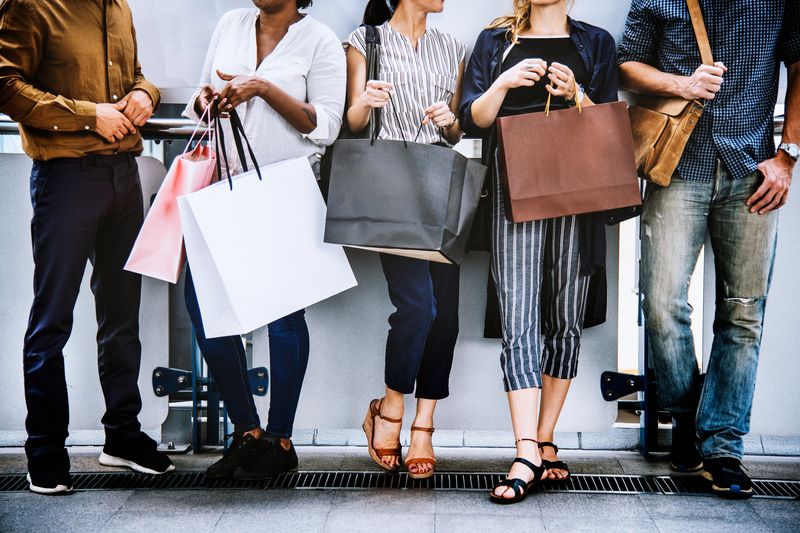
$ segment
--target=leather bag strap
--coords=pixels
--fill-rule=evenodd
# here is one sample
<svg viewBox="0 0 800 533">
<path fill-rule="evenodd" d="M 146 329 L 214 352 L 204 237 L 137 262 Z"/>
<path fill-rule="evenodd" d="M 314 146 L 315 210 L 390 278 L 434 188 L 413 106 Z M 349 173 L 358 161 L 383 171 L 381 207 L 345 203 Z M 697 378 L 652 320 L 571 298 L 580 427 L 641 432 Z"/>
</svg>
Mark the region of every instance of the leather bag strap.
<svg viewBox="0 0 800 533">
<path fill-rule="evenodd" d="M 713 55 L 708 36 L 707 30 L 699 0 L 686 0 L 700 53 L 703 64 L 713 66 L 714 62 Z"/>
</svg>

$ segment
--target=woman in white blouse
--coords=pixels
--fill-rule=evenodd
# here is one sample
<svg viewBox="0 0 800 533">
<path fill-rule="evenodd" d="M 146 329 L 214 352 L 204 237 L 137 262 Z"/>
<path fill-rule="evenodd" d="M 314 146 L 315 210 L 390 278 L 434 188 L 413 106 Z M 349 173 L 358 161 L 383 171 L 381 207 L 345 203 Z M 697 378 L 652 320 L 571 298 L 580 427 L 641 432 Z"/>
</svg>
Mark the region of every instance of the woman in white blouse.
<svg viewBox="0 0 800 533">
<path fill-rule="evenodd" d="M 216 99 L 221 110 L 236 109 L 260 165 L 306 156 L 317 173 L 320 158 L 337 137 L 341 126 L 346 87 L 345 58 L 341 43 L 328 27 L 299 11 L 311 4 L 311 0 L 253 0 L 256 9 L 240 9 L 229 12 L 222 17 L 212 37 L 199 88 L 188 104 L 184 115 L 198 121 L 206 108 Z M 271 399 L 268 424 L 263 431 L 250 389 L 244 347 L 239 337 L 206 339 L 190 271 L 187 267 L 185 295 L 187 309 L 195 328 L 199 347 L 220 390 L 235 428 L 232 444 L 221 460 L 208 468 L 207 478 L 259 479 L 297 468 L 298 460 L 290 439 L 309 354 L 309 338 L 303 310 L 269 324 L 271 380 Z M 228 143 L 227 156 L 233 171 L 239 173 L 242 167 L 232 143 Z M 223 130 L 230 131 L 230 125 L 224 120 Z"/>
</svg>

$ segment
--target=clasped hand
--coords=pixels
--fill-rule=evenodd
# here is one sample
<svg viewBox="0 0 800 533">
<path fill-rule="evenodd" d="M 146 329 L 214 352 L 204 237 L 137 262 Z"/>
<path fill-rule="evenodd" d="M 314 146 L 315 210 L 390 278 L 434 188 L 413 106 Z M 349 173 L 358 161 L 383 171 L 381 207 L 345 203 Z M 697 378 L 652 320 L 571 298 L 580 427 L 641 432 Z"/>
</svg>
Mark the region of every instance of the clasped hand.
<svg viewBox="0 0 800 533">
<path fill-rule="evenodd" d="M 502 74 L 498 80 L 506 90 L 523 87 L 531 87 L 546 77 L 551 82 L 545 88 L 551 95 L 562 97 L 567 100 L 574 100 L 576 96 L 576 82 L 574 73 L 568 66 L 555 62 L 548 65 L 546 61 L 538 58 L 530 58 L 522 61 Z"/>
</svg>

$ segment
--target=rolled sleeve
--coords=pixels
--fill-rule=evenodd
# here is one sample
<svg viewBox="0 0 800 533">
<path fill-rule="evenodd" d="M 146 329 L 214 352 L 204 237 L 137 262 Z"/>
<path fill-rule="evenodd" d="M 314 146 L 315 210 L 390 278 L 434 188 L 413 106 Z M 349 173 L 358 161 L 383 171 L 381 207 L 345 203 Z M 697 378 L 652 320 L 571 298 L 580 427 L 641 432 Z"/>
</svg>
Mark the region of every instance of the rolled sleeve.
<svg viewBox="0 0 800 533">
<path fill-rule="evenodd" d="M 655 59 L 657 42 L 657 28 L 650 4 L 651 0 L 634 0 L 631 5 L 618 55 L 618 64 L 623 64 L 629 62 L 638 62 L 652 65 Z"/>
<path fill-rule="evenodd" d="M 787 2 L 784 18 L 784 23 L 780 43 L 780 58 L 787 66 L 792 65 L 800 61 L 800 2 L 796 1 Z"/>
<path fill-rule="evenodd" d="M 462 89 L 463 93 L 460 108 L 460 120 L 463 131 L 467 137 L 478 138 L 484 136 L 488 130 L 481 128 L 476 125 L 472 116 L 472 104 L 490 88 L 492 82 L 490 69 L 491 51 L 491 34 L 487 29 L 479 35 L 464 74 Z"/>
<path fill-rule="evenodd" d="M 314 107 L 316 114 L 317 127 L 311 132 L 302 136 L 320 146 L 329 146 L 337 139 L 342 125 L 346 93 L 346 62 L 344 50 L 342 45 L 331 32 L 330 38 L 322 40 L 317 48 L 307 79 L 307 94 L 308 102 Z"/>
</svg>

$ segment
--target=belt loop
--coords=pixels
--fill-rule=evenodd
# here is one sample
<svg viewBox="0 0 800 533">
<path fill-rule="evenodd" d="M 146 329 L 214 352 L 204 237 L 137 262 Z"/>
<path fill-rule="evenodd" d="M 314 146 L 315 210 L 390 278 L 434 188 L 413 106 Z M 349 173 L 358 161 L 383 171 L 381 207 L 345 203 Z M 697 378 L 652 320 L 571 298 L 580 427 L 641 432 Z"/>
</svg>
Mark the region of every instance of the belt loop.
<svg viewBox="0 0 800 533">
<path fill-rule="evenodd" d="M 89 165 L 88 164 L 88 155 L 87 155 L 81 158 L 81 170 L 85 171 Z"/>
</svg>

